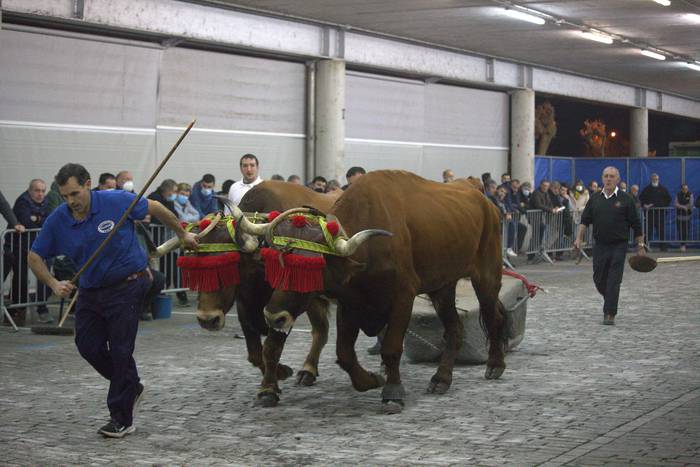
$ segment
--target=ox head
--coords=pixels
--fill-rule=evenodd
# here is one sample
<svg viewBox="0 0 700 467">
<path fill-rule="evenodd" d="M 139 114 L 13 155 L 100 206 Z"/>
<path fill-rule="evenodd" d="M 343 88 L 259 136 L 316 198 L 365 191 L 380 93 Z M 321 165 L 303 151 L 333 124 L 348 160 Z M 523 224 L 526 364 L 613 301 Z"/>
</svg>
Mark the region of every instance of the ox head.
<svg viewBox="0 0 700 467">
<path fill-rule="evenodd" d="M 386 230 L 370 229 L 359 232 L 348 239 L 342 227 L 335 218 L 323 216 L 314 209 L 306 208 L 294 208 L 281 214 L 271 213 L 271 222 L 267 224 L 259 224 L 255 233 L 259 235 L 262 230 L 268 247 L 261 249 L 261 256 L 265 266 L 265 278 L 274 290 L 271 298 L 264 310 L 265 319 L 272 329 L 283 332 L 289 332 L 298 317 L 310 306 L 311 300 L 326 291 L 326 284 L 345 282 L 341 277 L 349 277 L 355 263 L 344 259 L 353 255 L 362 244 L 374 236 L 392 236 Z M 328 266 L 332 262 L 334 267 Z"/>
<path fill-rule="evenodd" d="M 198 222 L 187 226 L 188 230 L 196 233 L 200 241 L 198 250 L 179 257 L 178 264 L 181 270 L 184 286 L 199 292 L 196 316 L 200 325 L 207 330 L 221 330 L 225 323 L 225 316 L 232 307 L 240 279 L 240 252 L 254 251 L 258 245 L 257 238 L 244 234 L 236 227 L 243 217 L 235 215 L 241 212 L 236 208 L 234 215 L 223 217 L 220 213 L 214 216 L 209 216 Z M 178 238 L 173 238 L 157 248 L 156 256 L 162 256 L 179 247 L 180 243 Z"/>
</svg>

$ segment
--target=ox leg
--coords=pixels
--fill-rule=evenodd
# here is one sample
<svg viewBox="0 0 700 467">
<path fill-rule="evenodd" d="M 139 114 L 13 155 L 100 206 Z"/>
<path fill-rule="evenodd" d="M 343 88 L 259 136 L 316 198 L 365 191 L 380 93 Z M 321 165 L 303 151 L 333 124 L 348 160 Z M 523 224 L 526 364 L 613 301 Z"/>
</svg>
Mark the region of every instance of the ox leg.
<svg viewBox="0 0 700 467">
<path fill-rule="evenodd" d="M 308 317 L 312 327 L 312 342 L 311 347 L 303 365 L 303 369 L 298 372 L 297 377 L 297 384 L 305 386 L 312 386 L 318 377 L 318 365 L 321 351 L 326 344 L 328 339 L 329 326 L 328 315 L 328 302 L 322 298 L 317 298 L 312 301 L 307 312 Z"/>
<path fill-rule="evenodd" d="M 450 388 L 452 381 L 454 364 L 458 353 L 462 345 L 464 330 L 456 309 L 455 299 L 456 289 L 456 282 L 429 294 L 435 309 L 444 327 L 444 337 L 446 342 L 446 346 L 442 354 L 439 366 L 436 372 L 432 377 L 427 392 L 439 394 L 443 394 Z"/>
<path fill-rule="evenodd" d="M 505 314 L 504 308 L 498 297 L 500 289 L 500 274 L 498 282 L 494 281 L 487 281 L 482 279 L 476 280 L 472 277 L 472 283 L 478 299 L 480 307 L 480 317 L 482 325 L 485 329 L 489 343 L 489 353 L 485 375 L 486 379 L 498 379 L 503 373 L 505 369 L 505 353 L 507 338 Z"/>
<path fill-rule="evenodd" d="M 248 360 L 251 364 L 259 369 L 264 376 L 265 368 L 263 358 L 263 347 L 261 341 L 261 333 L 259 329 L 267 329 L 267 325 L 262 317 L 263 316 L 262 309 L 254 311 L 261 321 L 255 322 L 249 314 L 249 310 L 253 308 L 243 304 L 242 299 L 236 303 L 238 319 L 245 338 L 248 355 Z M 278 364 L 277 371 L 277 376 L 280 381 L 289 378 L 293 373 L 292 368 L 282 364 Z"/>
<path fill-rule="evenodd" d="M 339 304 L 337 314 L 337 341 L 336 346 L 337 358 L 337 362 L 349 375 L 354 389 L 361 392 L 381 387 L 385 384 L 382 376 L 367 371 L 359 364 L 355 350 L 355 345 L 359 332 L 359 327 L 346 318 L 344 318 L 344 314 Z"/>
<path fill-rule="evenodd" d="M 399 366 L 403 350 L 403 343 L 412 311 L 414 296 L 407 295 L 394 298 L 389 321 L 381 350 L 382 360 L 386 368 L 387 382 L 382 391 L 382 412 L 389 414 L 401 412 L 404 404 L 405 391 L 401 382 Z"/>
<path fill-rule="evenodd" d="M 260 389 L 258 390 L 257 397 L 258 403 L 265 407 L 272 407 L 277 405 L 281 391 L 278 385 L 278 369 L 279 361 L 286 339 L 286 334 L 270 330 L 263 347 L 264 373 Z"/>
</svg>

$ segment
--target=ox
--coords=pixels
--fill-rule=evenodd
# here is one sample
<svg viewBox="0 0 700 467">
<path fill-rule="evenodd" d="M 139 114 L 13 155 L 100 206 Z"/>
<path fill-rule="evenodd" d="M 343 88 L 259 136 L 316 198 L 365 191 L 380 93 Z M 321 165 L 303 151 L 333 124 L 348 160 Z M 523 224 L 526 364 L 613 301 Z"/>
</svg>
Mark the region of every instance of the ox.
<svg viewBox="0 0 700 467">
<path fill-rule="evenodd" d="M 470 278 L 480 305 L 480 318 L 489 339 L 489 354 L 485 378 L 498 379 L 505 369 L 505 311 L 498 297 L 501 286 L 502 262 L 499 215 L 494 205 L 469 183 L 435 183 L 404 171 L 376 171 L 364 176 L 351 186 L 329 211 L 328 220 L 336 218 L 347 232 L 356 234 L 346 243 L 353 243 L 351 248 L 342 247 L 341 255 L 326 255 L 322 289 L 311 292 L 300 292 L 283 285 L 276 288 L 265 309 L 265 317 L 273 329 L 265 343 L 264 355 L 266 370 L 258 397 L 266 405 L 275 405 L 279 399 L 275 368 L 285 340 L 285 331 L 289 330 L 296 319 L 321 294 L 337 300 L 337 363 L 349 374 L 353 387 L 360 392 L 382 387 L 382 408 L 387 413 L 401 412 L 405 393 L 399 371 L 405 333 L 409 323 L 415 296 L 422 293 L 428 294 L 445 329 L 446 346 L 437 369 L 428 386 L 429 393 L 445 393 L 451 385 L 454 362 L 460 348 L 464 331 L 456 311 L 455 290 L 459 278 Z M 370 336 L 376 335 L 386 327 L 381 354 L 387 377 L 386 384 L 381 376 L 368 372 L 358 362 L 354 347 L 360 329 Z M 268 239 L 274 239 L 275 228 L 300 210 L 291 210 L 267 225 L 256 225 L 251 234 L 265 233 Z M 359 245 L 373 235 L 382 236 Z"/>
<path fill-rule="evenodd" d="M 196 316 L 201 328 L 213 331 L 222 329 L 225 324 L 225 317 L 235 302 L 238 319 L 245 337 L 248 354 L 248 361 L 264 373 L 263 350 L 260 337 L 268 334 L 268 328 L 262 312 L 272 293 L 272 288 L 265 283 L 263 266 L 254 256 L 258 244 L 256 239 L 245 235 L 238 229 L 232 239 L 225 219 L 208 228 L 200 240 L 201 250 L 207 250 L 207 245 L 221 245 L 220 250 L 226 251 L 226 245 L 241 245 L 243 252 L 238 258 L 238 270 L 234 271 L 240 278 L 240 284 L 231 282 L 229 277 L 220 277 L 204 291 L 199 291 Z M 244 212 L 263 213 L 286 210 L 299 206 L 311 206 L 320 210 L 328 210 L 338 195 L 320 194 L 300 185 L 285 182 L 265 181 L 252 189 L 245 195 L 239 206 Z M 297 375 L 297 383 L 308 386 L 314 383 L 318 375 L 318 362 L 320 354 L 327 341 L 328 333 L 327 301 L 321 298 L 308 301 L 307 313 L 312 327 L 312 344 L 303 366 Z M 276 378 L 285 379 L 293 374 L 292 369 L 284 364 L 276 367 Z M 176 241 L 158 248 L 161 255 L 178 246 Z M 226 253 L 218 252 L 200 253 L 196 256 L 221 256 Z M 239 213 L 237 222 L 245 224 L 249 221 Z M 231 209 L 237 209 L 224 199 Z"/>
</svg>

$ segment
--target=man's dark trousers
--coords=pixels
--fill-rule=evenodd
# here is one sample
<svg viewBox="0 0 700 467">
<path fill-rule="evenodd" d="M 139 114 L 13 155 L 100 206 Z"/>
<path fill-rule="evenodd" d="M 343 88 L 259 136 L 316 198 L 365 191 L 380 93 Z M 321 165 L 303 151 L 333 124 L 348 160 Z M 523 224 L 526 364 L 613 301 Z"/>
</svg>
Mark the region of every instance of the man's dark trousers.
<svg viewBox="0 0 700 467">
<path fill-rule="evenodd" d="M 107 403 L 112 419 L 126 426 L 131 426 L 133 419 L 132 410 L 139 382 L 139 378 L 133 354 L 139 319 L 142 311 L 144 296 L 150 287 L 151 279 L 147 276 L 141 276 L 131 281 L 123 281 L 115 286 L 90 289 L 80 288 L 75 319 L 76 338 L 75 342 L 82 357 L 86 360 L 104 377 L 110 381 Z"/>
<path fill-rule="evenodd" d="M 627 249 L 627 243 L 623 242 L 614 244 L 604 244 L 596 242 L 593 249 L 593 280 L 598 291 L 604 298 L 604 304 L 603 311 L 605 315 L 609 314 L 615 316 L 617 313 L 619 294 L 624 268 Z"/>
</svg>

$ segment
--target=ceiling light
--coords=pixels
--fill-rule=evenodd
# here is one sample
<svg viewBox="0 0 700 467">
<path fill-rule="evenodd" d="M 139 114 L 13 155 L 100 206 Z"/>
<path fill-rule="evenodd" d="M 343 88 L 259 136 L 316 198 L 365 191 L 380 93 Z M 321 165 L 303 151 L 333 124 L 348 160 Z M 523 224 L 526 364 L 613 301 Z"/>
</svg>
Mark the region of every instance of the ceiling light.
<svg viewBox="0 0 700 467">
<path fill-rule="evenodd" d="M 509 9 L 502 10 L 506 15 L 516 19 L 529 22 L 535 24 L 541 25 L 545 24 L 545 20 L 543 18 L 525 13 L 517 10 Z"/>
<path fill-rule="evenodd" d="M 652 0 L 655 2 L 661 5 L 665 6 L 669 6 L 671 5 L 671 1 L 669 0 Z"/>
<path fill-rule="evenodd" d="M 696 23 L 700 23 L 700 15 L 693 13 L 686 13 L 688 14 L 684 14 L 683 17 L 688 20 Z"/>
<path fill-rule="evenodd" d="M 659 60 L 666 60 L 666 56 L 649 50 L 641 49 L 641 54 L 654 59 Z"/>
<path fill-rule="evenodd" d="M 585 38 L 590 40 L 599 42 L 607 44 L 613 44 L 613 38 L 602 34 L 591 31 L 580 31 L 580 35 Z"/>
<path fill-rule="evenodd" d="M 688 62 L 684 64 L 689 68 L 696 71 L 700 71 L 700 64 Z"/>
</svg>

